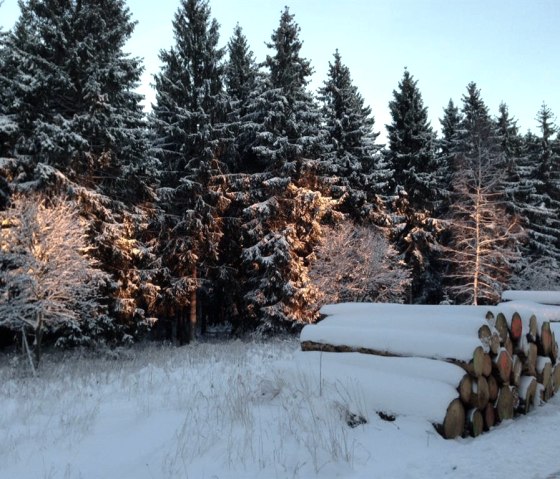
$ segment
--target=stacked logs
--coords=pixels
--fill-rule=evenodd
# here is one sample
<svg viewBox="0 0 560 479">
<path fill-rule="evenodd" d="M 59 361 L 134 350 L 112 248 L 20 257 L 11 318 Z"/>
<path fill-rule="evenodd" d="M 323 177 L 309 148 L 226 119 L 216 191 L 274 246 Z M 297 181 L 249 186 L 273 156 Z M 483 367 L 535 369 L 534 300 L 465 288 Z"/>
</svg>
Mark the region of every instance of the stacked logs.
<svg viewBox="0 0 560 479">
<path fill-rule="evenodd" d="M 484 318 L 460 321 L 457 334 L 448 336 L 451 348 L 457 348 L 457 354 L 452 354 L 448 348 L 435 346 L 431 343 L 429 348 L 422 348 L 421 344 L 431 333 L 431 327 L 444 325 L 444 337 L 447 328 L 453 328 L 452 307 L 445 307 L 445 322 L 427 315 L 415 314 L 413 332 L 409 330 L 411 321 L 400 321 L 403 305 L 394 305 L 400 307 L 392 318 L 387 309 L 382 310 L 385 316 L 381 321 L 367 315 L 375 312 L 375 307 L 369 314 L 366 308 L 359 313 L 334 314 L 315 325 L 306 326 L 301 335 L 302 351 L 344 352 L 356 352 L 387 357 L 421 357 L 448 361 L 460 367 L 466 372 L 457 384 L 457 398 L 450 403 L 441 424 L 434 424 L 439 433 L 446 438 L 469 435 L 475 437 L 503 421 L 529 412 L 537 405 L 549 400 L 560 387 L 560 363 L 558 359 L 558 344 L 548 321 L 539 322 L 534 315 L 524 318 L 515 311 L 511 314 L 495 311 L 487 311 Z M 416 346 L 407 346 L 407 335 L 416 338 Z M 467 358 L 463 351 L 468 351 L 469 345 L 474 346 Z M 468 335 L 469 328 L 464 325 L 471 325 L 474 334 Z M 479 307 L 478 312 L 484 316 L 483 310 Z"/>
</svg>

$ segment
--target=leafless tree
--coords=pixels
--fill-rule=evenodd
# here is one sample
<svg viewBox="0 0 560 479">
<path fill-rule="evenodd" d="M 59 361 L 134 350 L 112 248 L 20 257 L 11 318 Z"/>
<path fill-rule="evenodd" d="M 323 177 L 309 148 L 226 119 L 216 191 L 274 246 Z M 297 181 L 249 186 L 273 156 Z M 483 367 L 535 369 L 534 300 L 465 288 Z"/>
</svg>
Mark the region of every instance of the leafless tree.
<svg viewBox="0 0 560 479">
<path fill-rule="evenodd" d="M 105 274 L 96 268 L 96 262 L 87 254 L 88 249 L 83 222 L 72 203 L 59 199 L 49 200 L 39 195 L 25 196 L 14 196 L 11 206 L 0 214 L 0 325 L 16 330 L 27 331 L 31 328 L 35 336 L 34 350 L 36 365 L 41 359 L 41 340 L 45 328 L 53 330 L 73 322 L 79 322 L 84 311 L 92 312 L 97 303 L 97 292 L 100 285 L 106 278 Z"/>
<path fill-rule="evenodd" d="M 315 253 L 316 257 L 310 272 L 311 280 L 319 292 L 318 306 L 323 304 L 352 301 L 393 302 L 402 302 L 410 283 L 410 273 L 398 258 L 396 250 L 390 245 L 382 231 L 370 226 L 356 226 L 347 220 L 336 225 L 325 228 L 325 234 Z"/>
<path fill-rule="evenodd" d="M 475 304 L 481 302 L 492 303 L 499 301 L 500 295 L 512 272 L 513 266 L 520 256 L 518 250 L 519 241 L 524 233 L 516 218 L 507 213 L 501 188 L 501 174 L 496 159 L 488 149 L 479 148 L 476 155 L 467 159 L 459 157 L 455 175 L 453 179 L 454 200 L 447 223 L 452 236 L 451 241 L 445 252 L 446 260 L 449 264 L 447 279 L 449 283 L 448 291 L 457 301 Z"/>
</svg>

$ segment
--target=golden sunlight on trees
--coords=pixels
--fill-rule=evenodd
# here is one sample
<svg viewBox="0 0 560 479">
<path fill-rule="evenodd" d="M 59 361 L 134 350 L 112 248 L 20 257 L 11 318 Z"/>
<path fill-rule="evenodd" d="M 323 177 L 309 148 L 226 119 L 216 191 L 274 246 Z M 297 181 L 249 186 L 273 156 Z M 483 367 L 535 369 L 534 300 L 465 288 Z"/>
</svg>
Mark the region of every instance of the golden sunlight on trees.
<svg viewBox="0 0 560 479">
<path fill-rule="evenodd" d="M 339 224 L 325 228 L 325 234 L 316 253 L 317 258 L 311 268 L 310 277 L 319 292 L 318 305 L 332 303 L 358 301 L 387 302 L 402 302 L 410 286 L 410 273 L 398 258 L 397 253 L 380 230 L 370 226 L 357 226 L 347 220 Z"/>
<path fill-rule="evenodd" d="M 0 325 L 16 331 L 20 330 L 24 336 L 31 330 L 35 338 L 34 347 L 36 365 L 41 359 L 41 342 L 44 331 L 54 331 L 82 320 L 85 314 L 93 314 L 98 308 L 96 293 L 107 276 L 97 268 L 94 260 L 87 255 L 88 248 L 85 233 L 85 226 L 73 203 L 60 199 L 47 200 L 41 194 L 29 197 L 15 196 L 9 209 L 0 212 Z"/>
</svg>

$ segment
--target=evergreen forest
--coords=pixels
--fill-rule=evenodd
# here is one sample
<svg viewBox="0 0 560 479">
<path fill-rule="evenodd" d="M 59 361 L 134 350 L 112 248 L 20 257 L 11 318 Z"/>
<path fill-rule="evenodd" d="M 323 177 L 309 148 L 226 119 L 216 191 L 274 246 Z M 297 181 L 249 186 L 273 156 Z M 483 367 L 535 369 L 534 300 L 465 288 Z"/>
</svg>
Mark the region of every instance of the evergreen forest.
<svg viewBox="0 0 560 479">
<path fill-rule="evenodd" d="M 313 71 L 310 59 L 302 57 L 302 33 L 293 12 L 286 7 L 268 41 L 268 56 L 257 60 L 239 24 L 225 42 L 208 0 L 180 0 L 172 25 L 175 43 L 160 52 L 161 70 L 152 78 L 157 98 L 149 113 L 144 113 L 137 89 L 143 69 L 142 60 L 123 53 L 136 25 L 124 0 L 21 0 L 21 15 L 12 30 L 0 32 L 0 346 L 10 346 L 28 337 L 34 344 L 38 362 L 42 343 L 63 347 L 130 343 L 146 337 L 185 344 L 219 329 L 233 335 L 290 333 L 319 318 L 319 307 L 328 302 L 361 301 L 430 304 L 495 304 L 504 289 L 560 290 L 560 138 L 553 111 L 545 104 L 535 106 L 538 129 L 522 135 L 506 103 L 491 113 L 474 81 L 442 108 L 438 128 L 430 124 L 418 81 L 406 67 L 391 99 L 387 144 L 378 142 L 379 128 L 340 53 L 335 50 L 319 91 L 308 88 Z"/>
</svg>

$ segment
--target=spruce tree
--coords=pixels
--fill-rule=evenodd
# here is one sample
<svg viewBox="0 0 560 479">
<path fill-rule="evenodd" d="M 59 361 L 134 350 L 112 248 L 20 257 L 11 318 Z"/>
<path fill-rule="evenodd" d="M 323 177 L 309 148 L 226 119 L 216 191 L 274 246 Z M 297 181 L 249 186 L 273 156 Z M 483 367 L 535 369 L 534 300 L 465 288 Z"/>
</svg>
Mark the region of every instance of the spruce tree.
<svg viewBox="0 0 560 479">
<path fill-rule="evenodd" d="M 14 28 L 5 38 L 3 68 L 6 72 L 0 79 L 0 89 L 8 92 L 9 102 L 5 108 L 16 124 L 19 132 L 10 146 L 13 154 L 22 158 L 31 158 L 32 166 L 41 162 L 57 168 L 79 182 L 93 186 L 101 192 L 129 200 L 138 196 L 139 192 L 150 195 L 140 179 L 150 174 L 153 165 L 146 156 L 147 146 L 140 95 L 135 92 L 142 70 L 140 59 L 128 57 L 122 50 L 132 33 L 135 25 L 123 0 L 64 2 L 54 0 L 20 1 L 21 14 Z"/>
<path fill-rule="evenodd" d="M 333 198 L 342 200 L 342 211 L 358 219 L 370 219 L 380 223 L 385 217 L 379 195 L 383 193 L 386 180 L 383 176 L 380 147 L 374 143 L 379 134 L 374 131 L 374 120 L 370 107 L 364 105 L 364 99 L 353 84 L 349 68 L 342 63 L 341 56 L 337 50 L 334 55 L 334 62 L 329 63 L 329 70 L 327 79 L 319 90 L 319 98 L 322 104 L 322 112 L 326 137 L 327 150 L 322 156 L 319 168 L 319 173 L 328 187 L 327 191 Z"/>
<path fill-rule="evenodd" d="M 282 168 L 287 168 L 286 172 L 293 175 L 302 165 L 303 159 L 317 157 L 321 149 L 320 113 L 311 95 L 306 88 L 313 70 L 309 61 L 301 56 L 302 43 L 299 38 L 300 28 L 287 7 L 282 12 L 278 28 L 273 33 L 268 47 L 274 52 L 267 56 L 264 66 L 268 68 L 268 75 L 251 101 L 246 118 L 247 122 L 243 133 L 250 148 L 246 155 L 250 155 L 256 169 L 261 171 Z"/>
<path fill-rule="evenodd" d="M 324 197 L 317 188 L 314 168 L 322 148 L 319 110 L 306 88 L 312 71 L 309 61 L 301 56 L 300 29 L 286 7 L 268 45 L 272 51 L 265 61 L 268 72 L 250 98 L 246 115 L 242 119 L 242 136 L 245 147 L 242 160 L 244 174 L 237 179 L 233 189 L 237 191 L 242 250 L 239 274 L 243 279 L 239 301 L 242 323 L 238 326 L 243 329 L 256 327 L 265 333 L 314 319 L 314 313 L 305 306 L 313 300 L 313 291 L 308 274 L 313 247 L 318 242 L 321 230 L 319 222 L 332 208 L 330 200 Z"/>
<path fill-rule="evenodd" d="M 220 215 L 227 202 L 223 195 L 223 167 L 218 157 L 219 131 L 218 125 L 223 121 L 225 104 L 223 93 L 223 61 L 224 49 L 218 47 L 219 37 L 219 25 L 213 18 L 207 0 L 182 0 L 173 20 L 175 45 L 168 50 L 161 51 L 162 71 L 155 76 L 156 98 L 151 120 L 155 153 L 162 163 L 162 187 L 160 191 L 160 205 L 165 211 L 160 223 L 162 231 L 161 253 L 165 259 L 164 300 L 167 309 L 164 313 L 174 319 L 179 342 L 184 343 L 194 338 L 198 322 L 197 301 L 203 286 L 207 293 L 211 288 L 211 268 L 216 265 L 221 234 Z"/>
<path fill-rule="evenodd" d="M 92 248 L 92 253 L 105 271 L 111 275 L 104 291 L 112 318 L 100 318 L 94 329 L 108 340 L 123 340 L 139 332 L 148 316 L 146 294 L 152 295 L 155 290 L 152 271 L 144 268 L 152 261 L 150 247 L 141 236 L 148 220 L 156 163 L 149 155 L 140 95 L 135 92 L 142 70 L 141 61 L 122 52 L 135 26 L 124 0 L 81 1 L 27 0 L 20 2 L 21 14 L 13 30 L 2 39 L 0 90 L 4 110 L 15 133 L 3 137 L 3 153 L 14 157 L 5 176 L 13 181 L 12 189 L 40 190 L 49 195 L 62 193 L 77 200 L 82 216 L 88 220 L 86 229 Z"/>
<path fill-rule="evenodd" d="M 228 59 L 225 66 L 224 79 L 226 96 L 228 104 L 228 110 L 224 128 L 228 133 L 229 141 L 224 143 L 225 150 L 224 155 L 224 161 L 233 172 L 244 171 L 248 168 L 243 162 L 249 148 L 244 133 L 244 120 L 251 122 L 246 117 L 252 96 L 260 87 L 261 76 L 253 53 L 241 28 L 238 23 L 228 44 Z"/>
<path fill-rule="evenodd" d="M 539 134 L 529 132 L 523 137 L 520 157 L 516 164 L 519 183 L 515 193 L 515 203 L 527 233 L 527 240 L 523 249 L 523 257 L 517 268 L 512 287 L 519 289 L 560 290 L 559 277 L 557 273 L 560 261 L 560 245 L 558 241 L 560 230 L 559 216 L 560 204 L 554 199 L 558 194 L 558 173 L 560 153 L 560 145 L 552 111 L 543 103 L 536 117 Z"/>
<path fill-rule="evenodd" d="M 441 227 L 435 217 L 435 213 L 441 204 L 443 193 L 444 170 L 438 162 L 435 147 L 435 136 L 427 117 L 427 109 L 423 104 L 422 96 L 412 75 L 405 69 L 403 77 L 393 94 L 394 98 L 389 104 L 392 121 L 387 127 L 389 142 L 389 158 L 393 174 L 395 197 L 396 223 L 394 229 L 395 242 L 406 263 L 413 272 L 411 299 L 416 302 L 436 302 L 440 300 L 441 287 L 437 264 L 438 238 Z"/>
</svg>

